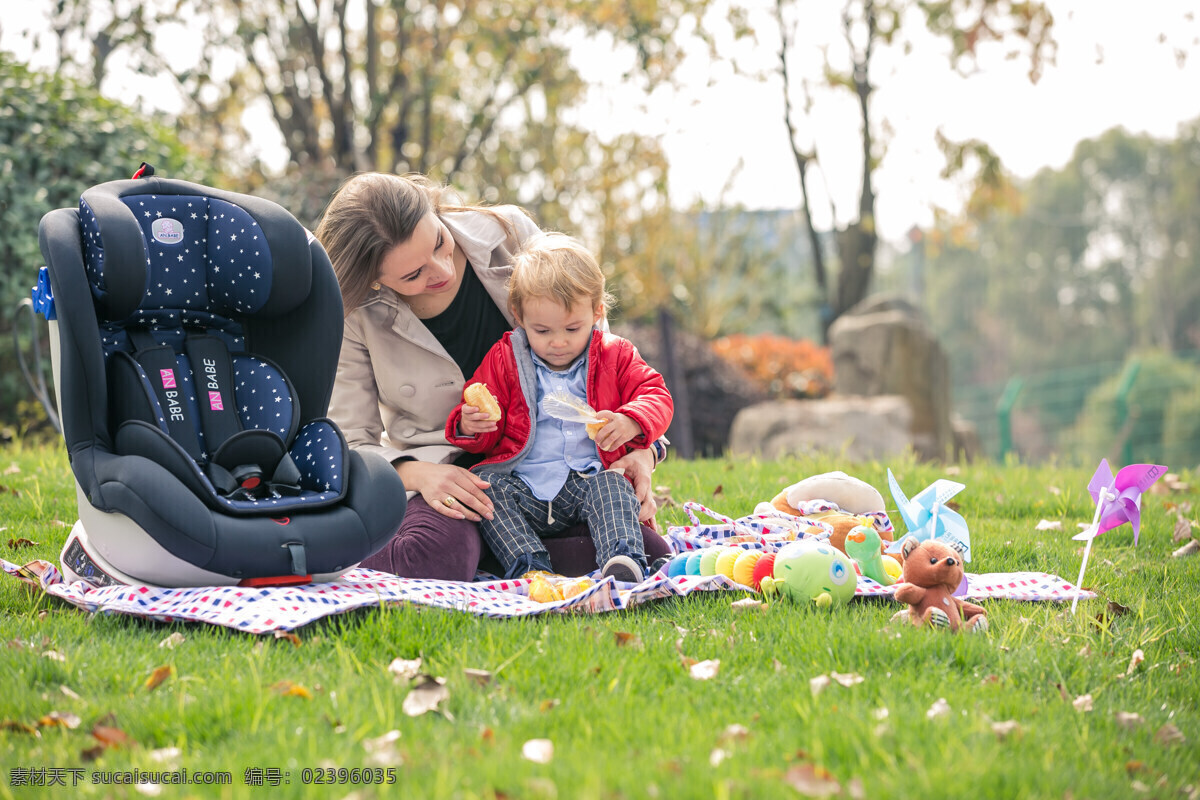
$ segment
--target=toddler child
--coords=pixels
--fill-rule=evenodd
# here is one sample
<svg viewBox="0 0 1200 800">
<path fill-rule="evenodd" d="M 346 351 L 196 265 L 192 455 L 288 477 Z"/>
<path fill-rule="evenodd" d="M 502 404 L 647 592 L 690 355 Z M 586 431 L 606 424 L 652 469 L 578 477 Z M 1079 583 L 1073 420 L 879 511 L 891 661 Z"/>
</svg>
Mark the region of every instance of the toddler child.
<svg viewBox="0 0 1200 800">
<path fill-rule="evenodd" d="M 500 407 L 499 419 L 476 404 L 460 403 L 447 418 L 446 439 L 455 446 L 486 457 L 471 469 L 492 485 L 486 491 L 494 506 L 493 519 L 479 523 L 482 537 L 510 579 L 535 570 L 554 572 L 541 538 L 549 538 L 582 521 L 588 525 L 603 574 L 622 581 L 641 582 L 648 569 L 638 517 L 640 505 L 631 483 L 620 473 L 606 469 L 631 449 L 648 447 L 666 431 L 673 415 L 673 402 L 661 375 L 644 362 L 631 342 L 598 328 L 612 302 L 596 258 L 576 240 L 563 234 L 545 234 L 531 241 L 514 259 L 508 286 L 512 314 L 518 325 L 493 346 L 466 386 L 484 383 Z M 564 392 L 592 407 L 603 421 L 592 442 L 583 422 L 565 421 L 545 412 L 546 396 Z"/>
</svg>

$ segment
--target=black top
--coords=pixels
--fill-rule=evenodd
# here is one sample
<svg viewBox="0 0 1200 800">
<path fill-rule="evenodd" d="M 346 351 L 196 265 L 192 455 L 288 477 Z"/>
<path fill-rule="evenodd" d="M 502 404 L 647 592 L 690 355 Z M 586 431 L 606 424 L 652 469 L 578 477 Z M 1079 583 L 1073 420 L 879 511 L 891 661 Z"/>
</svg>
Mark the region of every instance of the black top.
<svg viewBox="0 0 1200 800">
<path fill-rule="evenodd" d="M 422 321 L 459 367 L 467 381 L 472 377 L 489 350 L 511 327 L 497 305 L 482 285 L 473 269 L 468 262 L 460 289 L 451 303 L 442 313 Z M 464 453 L 454 463 L 459 466 L 469 468 L 483 459 L 483 454 Z"/>
<path fill-rule="evenodd" d="M 440 314 L 422 321 L 459 367 L 467 381 L 474 374 L 488 351 L 511 327 L 499 308 L 482 285 L 473 268 L 468 263 L 459 291 L 448 307 Z"/>
</svg>

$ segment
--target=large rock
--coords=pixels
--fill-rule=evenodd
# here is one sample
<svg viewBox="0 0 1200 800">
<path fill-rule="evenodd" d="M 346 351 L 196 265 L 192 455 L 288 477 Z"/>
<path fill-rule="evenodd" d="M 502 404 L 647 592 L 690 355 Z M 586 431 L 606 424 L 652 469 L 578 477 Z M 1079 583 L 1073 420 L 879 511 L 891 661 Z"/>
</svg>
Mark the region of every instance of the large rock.
<svg viewBox="0 0 1200 800">
<path fill-rule="evenodd" d="M 917 309 L 903 299 L 884 297 L 865 300 L 837 319 L 830 328 L 829 336 L 834 364 L 835 390 L 839 395 L 900 395 L 907 399 L 911 409 L 911 439 L 917 454 L 924 459 L 944 459 L 952 455 L 954 440 L 952 425 L 949 365 L 947 357 Z"/>
<path fill-rule="evenodd" d="M 765 459 L 774 459 L 786 455 L 805 455 L 819 452 L 840 454 L 850 463 L 884 459 L 903 455 L 914 444 L 910 430 L 912 416 L 908 401 L 901 396 L 833 396 L 818 400 L 788 400 L 759 403 L 743 409 L 735 416 L 730 432 L 729 453 L 736 455 L 755 455 Z"/>
</svg>

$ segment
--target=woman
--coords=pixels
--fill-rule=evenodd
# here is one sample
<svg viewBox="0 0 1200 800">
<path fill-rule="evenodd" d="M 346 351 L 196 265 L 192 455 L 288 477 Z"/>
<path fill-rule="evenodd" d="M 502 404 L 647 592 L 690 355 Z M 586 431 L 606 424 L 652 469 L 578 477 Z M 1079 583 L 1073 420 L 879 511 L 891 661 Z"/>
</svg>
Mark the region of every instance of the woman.
<svg viewBox="0 0 1200 800">
<path fill-rule="evenodd" d="M 472 375 L 491 345 L 513 326 L 505 285 L 513 256 L 525 240 L 541 232 L 521 209 L 511 206 L 483 208 L 445 204 L 445 190 L 422 177 L 367 173 L 351 177 L 332 198 L 315 233 L 334 263 L 346 314 L 342 349 L 329 413 L 354 449 L 377 452 L 394 464 L 410 495 L 402 527 L 385 548 L 361 565 L 407 577 L 471 581 L 483 556 L 485 570 L 494 562 L 483 549 L 477 526 L 481 517 L 492 517 L 493 507 L 483 490 L 488 485 L 467 469 L 478 459 L 450 445 L 443 436 L 447 415 L 460 401 L 466 376 Z M 594 546 L 584 527 L 546 544 L 555 568 L 563 574 L 581 574 L 596 569 Z M 633 451 L 612 465 L 626 470 L 642 503 L 643 523 L 655 514 L 650 477 L 656 462 L 666 453 L 662 441 L 653 448 Z M 670 551 L 664 539 L 644 527 L 646 555 L 651 562 Z"/>
</svg>

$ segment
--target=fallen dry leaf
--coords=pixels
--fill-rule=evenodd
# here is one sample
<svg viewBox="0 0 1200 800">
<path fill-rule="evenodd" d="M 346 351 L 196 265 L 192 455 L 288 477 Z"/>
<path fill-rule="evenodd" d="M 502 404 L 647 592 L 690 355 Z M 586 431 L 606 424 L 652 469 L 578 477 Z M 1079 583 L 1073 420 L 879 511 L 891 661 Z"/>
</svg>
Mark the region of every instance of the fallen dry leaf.
<svg viewBox="0 0 1200 800">
<path fill-rule="evenodd" d="M 53 650 L 46 650 L 41 655 L 42 657 L 53 661 L 64 662 L 66 661 L 66 657 L 57 651 Z"/>
<path fill-rule="evenodd" d="M 5 475 L 17 474 L 21 472 L 20 466 L 15 462 L 11 462 L 9 467 L 6 468 L 4 472 Z"/>
<path fill-rule="evenodd" d="M 282 680 L 272 685 L 271 689 L 282 696 L 288 696 L 299 697 L 305 699 L 311 699 L 312 695 L 310 691 L 306 688 L 289 680 Z"/>
<path fill-rule="evenodd" d="M 1176 543 L 1183 542 L 1192 538 L 1192 523 L 1180 514 L 1178 515 L 1173 534 L 1173 541 Z"/>
<path fill-rule="evenodd" d="M 822 674 L 810 679 L 809 683 L 811 692 L 813 696 L 817 696 L 826 688 L 831 684 L 831 679 L 826 675 Z"/>
<path fill-rule="evenodd" d="M 181 749 L 177 747 L 166 747 L 149 751 L 147 754 L 151 760 L 157 763 L 170 763 L 179 759 L 182 755 Z"/>
<path fill-rule="evenodd" d="M 445 678 L 426 675 L 420 675 L 417 679 L 413 687 L 405 698 L 402 704 L 402 710 L 408 716 L 413 717 L 437 710 L 438 705 L 449 697 L 449 692 L 445 685 Z"/>
<path fill-rule="evenodd" d="M 755 598 L 748 598 L 731 602 L 731 606 L 734 611 L 762 611 L 764 608 L 763 602 Z"/>
<path fill-rule="evenodd" d="M 1061 521 L 1054 521 L 1043 519 L 1035 525 L 1035 530 L 1040 531 L 1050 531 L 1052 530 L 1057 531 L 1062 529 L 1062 525 Z"/>
<path fill-rule="evenodd" d="M 1156 732 L 1154 738 L 1157 743 L 1164 746 L 1168 746 L 1187 741 L 1184 735 L 1173 723 L 1166 723 Z"/>
<path fill-rule="evenodd" d="M 147 691 L 153 691 L 169 677 L 173 674 L 175 668 L 171 665 L 164 665 L 156 668 L 146 680 L 143 685 Z"/>
<path fill-rule="evenodd" d="M 739 741 L 747 739 L 750 734 L 749 729 L 740 724 L 735 723 L 727 726 L 718 739 L 722 742 Z"/>
<path fill-rule="evenodd" d="M 80 718 L 73 713 L 56 711 L 52 711 L 38 719 L 38 725 L 41 727 L 62 727 L 73 730 L 81 724 Z"/>
<path fill-rule="evenodd" d="M 163 639 L 158 645 L 161 648 L 172 649 L 185 641 L 185 638 L 183 634 L 179 632 L 174 632 Z"/>
<path fill-rule="evenodd" d="M 1092 711 L 1094 703 L 1092 695 L 1088 694 L 1084 694 L 1075 698 L 1072 704 L 1076 711 L 1082 713 Z"/>
<path fill-rule="evenodd" d="M 1011 720 L 994 722 L 991 726 L 993 732 L 999 740 L 1004 740 L 1013 735 L 1021 733 L 1021 727 L 1018 721 Z"/>
<path fill-rule="evenodd" d="M 17 720 L 4 720 L 0 722 L 0 730 L 9 730 L 29 734 L 39 739 L 42 735 L 36 726 Z"/>
<path fill-rule="evenodd" d="M 362 743 L 364 750 L 369 753 L 376 753 L 382 750 L 392 747 L 401 737 L 401 731 L 394 729 L 378 737 L 365 740 Z"/>
<path fill-rule="evenodd" d="M 709 762 L 710 766 L 715 768 L 729 756 L 729 752 L 721 748 L 715 748 L 710 752 Z"/>
<path fill-rule="evenodd" d="M 101 745 L 106 748 L 127 747 L 135 743 L 132 738 L 118 728 L 108 725 L 96 724 L 91 731 L 92 736 Z"/>
<path fill-rule="evenodd" d="M 394 659 L 389 665 L 388 670 L 393 673 L 397 681 L 403 680 L 406 681 L 413 679 L 418 675 L 422 664 L 422 658 L 418 657 L 417 659 L 411 660 L 407 660 L 399 658 Z"/>
<path fill-rule="evenodd" d="M 830 677 L 839 684 L 844 687 L 850 687 L 862 683 L 865 679 L 860 675 L 852 673 L 842 674 L 844 673 L 831 672 Z"/>
<path fill-rule="evenodd" d="M 938 698 L 926 712 L 927 719 L 933 719 L 947 715 L 951 712 L 951 708 L 945 698 Z"/>
<path fill-rule="evenodd" d="M 788 768 L 783 781 L 805 796 L 814 797 L 824 797 L 838 794 L 841 790 L 841 786 L 834 776 L 825 769 L 811 764 L 799 764 Z"/>
<path fill-rule="evenodd" d="M 400 740 L 400 732 L 397 730 L 389 730 L 389 732 L 375 738 L 362 740 L 362 749 L 370 753 L 376 753 L 386 747 L 390 747 Z"/>
<path fill-rule="evenodd" d="M 720 659 L 716 660 L 707 660 L 694 663 L 689 666 L 689 673 L 692 678 L 698 680 L 708 680 L 714 677 L 718 674 L 720 667 Z"/>
<path fill-rule="evenodd" d="M 274 634 L 275 639 L 283 639 L 288 641 L 295 647 L 301 647 L 302 642 L 299 636 L 292 631 L 276 630 Z"/>
<path fill-rule="evenodd" d="M 718 497 L 723 496 L 724 492 L 723 488 L 723 484 L 719 484 L 713 489 L 712 494 L 714 497 Z"/>
<path fill-rule="evenodd" d="M 1131 729 L 1138 727 L 1144 724 L 1144 719 L 1140 714 L 1133 712 L 1115 712 L 1114 717 L 1118 724 L 1124 728 Z"/>
<path fill-rule="evenodd" d="M 12 549 L 19 549 L 37 546 L 39 543 L 33 541 L 27 538 L 10 538 L 8 541 L 8 547 Z"/>
<path fill-rule="evenodd" d="M 364 749 L 368 753 L 367 762 L 373 766 L 386 767 L 397 767 L 403 764 L 403 758 L 395 744 L 401 738 L 400 730 L 392 730 L 379 737 L 362 741 Z"/>
<path fill-rule="evenodd" d="M 631 647 L 635 649 L 642 649 L 643 645 L 641 637 L 637 634 L 621 631 L 616 631 L 613 636 L 618 647 Z"/>
<path fill-rule="evenodd" d="M 1144 652 L 1139 648 L 1133 652 L 1127 669 L 1123 675 L 1127 676 L 1131 675 L 1145 659 Z"/>
<path fill-rule="evenodd" d="M 463 673 L 469 680 L 480 686 L 487 686 L 492 680 L 493 676 L 490 671 L 470 668 L 464 668 Z"/>
<path fill-rule="evenodd" d="M 1129 612 L 1129 608 L 1115 601 L 1109 601 L 1106 605 L 1105 609 L 1097 615 L 1097 620 L 1103 624 L 1114 618 L 1122 616 Z"/>
<path fill-rule="evenodd" d="M 556 698 L 543 700 L 539 705 L 540 712 L 545 713 L 560 705 L 560 700 Z"/>
<path fill-rule="evenodd" d="M 547 739 L 532 739 L 525 742 L 522 747 L 522 757 L 531 762 L 541 764 L 547 764 L 552 761 L 554 753 L 554 747 L 553 742 Z"/>
<path fill-rule="evenodd" d="M 1194 555 L 1198 552 L 1200 552 L 1200 541 L 1193 539 L 1171 553 L 1173 557 L 1178 558 Z"/>
</svg>

